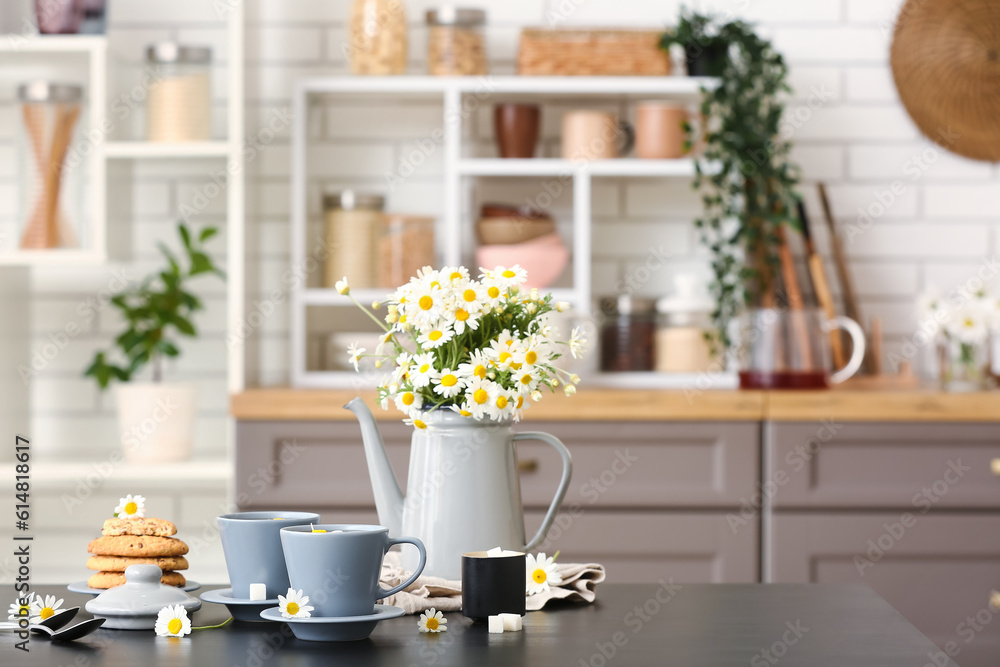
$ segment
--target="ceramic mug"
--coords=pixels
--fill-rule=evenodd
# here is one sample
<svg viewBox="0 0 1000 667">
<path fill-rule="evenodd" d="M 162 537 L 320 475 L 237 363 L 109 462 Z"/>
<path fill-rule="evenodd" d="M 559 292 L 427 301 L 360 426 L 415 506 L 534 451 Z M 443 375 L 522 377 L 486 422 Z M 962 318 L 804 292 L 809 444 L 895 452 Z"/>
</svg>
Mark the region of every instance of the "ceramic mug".
<svg viewBox="0 0 1000 667">
<path fill-rule="evenodd" d="M 524 616 L 526 612 L 526 597 L 521 590 L 524 586 L 526 567 L 526 555 L 521 552 L 507 551 L 504 555 L 490 557 L 486 551 L 463 553 L 462 560 L 462 613 L 467 617 L 484 622 L 491 616 L 503 613 L 514 613 Z"/>
<path fill-rule="evenodd" d="M 388 538 L 388 528 L 377 525 L 343 524 L 324 524 L 312 527 L 326 532 L 313 532 L 311 526 L 294 526 L 283 528 L 280 532 L 281 542 L 291 587 L 304 593 L 315 608 L 313 616 L 324 618 L 369 615 L 373 613 L 376 601 L 403 590 L 419 577 L 426 563 L 426 551 L 420 539 L 410 537 Z M 397 544 L 412 544 L 419 550 L 419 564 L 410 578 L 401 584 L 387 590 L 378 585 L 383 558 L 390 547 Z"/>
<path fill-rule="evenodd" d="M 684 106 L 665 102 L 652 101 L 637 104 L 635 131 L 636 135 L 636 152 L 639 157 L 645 159 L 677 159 L 683 157 L 685 153 L 684 146 L 686 135 L 683 125 L 689 116 Z"/>
<path fill-rule="evenodd" d="M 613 113 L 589 110 L 566 112 L 562 122 L 562 155 L 565 160 L 584 161 L 615 158 L 628 153 L 634 143 L 634 132 L 630 123 L 621 120 Z"/>
<path fill-rule="evenodd" d="M 217 518 L 224 553 L 234 598 L 249 600 L 250 596 L 249 589 L 251 583 L 264 583 L 266 587 L 266 597 L 271 600 L 288 592 L 289 582 L 279 532 L 284 527 L 314 524 L 320 521 L 319 514 L 303 512 L 258 511 L 222 515 Z"/>
<path fill-rule="evenodd" d="M 533 158 L 538 140 L 540 127 L 540 109 L 538 105 L 512 103 L 502 103 L 496 105 L 494 111 L 494 126 L 500 157 L 505 158 Z"/>
</svg>

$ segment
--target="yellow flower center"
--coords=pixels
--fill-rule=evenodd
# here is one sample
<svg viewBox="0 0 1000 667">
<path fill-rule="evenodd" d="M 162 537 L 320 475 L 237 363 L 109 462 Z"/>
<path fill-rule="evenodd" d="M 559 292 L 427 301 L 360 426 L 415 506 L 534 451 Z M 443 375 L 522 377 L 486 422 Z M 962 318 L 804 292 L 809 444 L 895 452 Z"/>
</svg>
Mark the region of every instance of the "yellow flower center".
<svg viewBox="0 0 1000 667">
<path fill-rule="evenodd" d="M 530 384 L 532 378 L 530 374 L 526 373 L 526 374 L 522 376 L 520 382 L 525 385 Z"/>
<path fill-rule="evenodd" d="M 509 359 L 512 358 L 512 354 L 508 352 L 503 352 L 499 355 L 498 359 L 500 363 L 503 363 Z"/>
<path fill-rule="evenodd" d="M 537 569 L 532 573 L 532 578 L 536 583 L 540 584 L 545 583 L 547 579 L 547 575 L 544 569 Z"/>
<path fill-rule="evenodd" d="M 423 295 L 418 302 L 419 307 L 423 310 L 428 310 L 433 307 L 434 303 L 433 298 L 427 295 Z"/>
<path fill-rule="evenodd" d="M 450 281 L 454 281 L 462 278 L 462 274 L 459 271 L 455 271 L 451 273 L 449 277 Z"/>
<path fill-rule="evenodd" d="M 512 278 L 516 276 L 516 273 L 513 271 L 508 269 L 503 272 L 502 275 L 505 278 Z"/>
<path fill-rule="evenodd" d="M 437 630 L 439 626 L 439 621 L 435 618 L 431 617 L 426 620 L 426 626 L 428 630 Z"/>
<path fill-rule="evenodd" d="M 517 401 L 516 408 L 516 409 L 520 409 L 522 407 L 524 398 L 522 397 L 524 396 L 519 396 Z"/>
<path fill-rule="evenodd" d="M 463 293 L 463 298 L 465 302 L 471 302 L 475 300 L 476 294 L 475 290 L 471 289 L 466 289 Z"/>
<path fill-rule="evenodd" d="M 447 374 L 441 378 L 441 383 L 443 386 L 450 387 L 457 385 L 457 377 L 452 374 Z"/>
<path fill-rule="evenodd" d="M 55 614 L 54 610 L 50 607 L 44 607 L 40 612 L 40 616 L 43 620 L 49 618 Z"/>
<path fill-rule="evenodd" d="M 133 514 L 137 512 L 138 508 L 137 503 L 133 502 L 128 502 L 125 507 L 125 512 L 128 514 Z"/>
<path fill-rule="evenodd" d="M 537 354 L 534 350 L 526 352 L 525 359 L 528 364 L 534 364 L 537 360 Z"/>
<path fill-rule="evenodd" d="M 433 281 L 429 284 L 433 287 L 437 287 L 440 288 L 441 286 L 439 281 Z"/>
<path fill-rule="evenodd" d="M 428 363 L 424 363 L 426 364 L 422 364 L 419 368 L 419 372 L 422 373 L 427 373 L 430 368 L 430 364 Z"/>
<path fill-rule="evenodd" d="M 484 404 L 488 399 L 488 392 L 483 389 L 479 389 L 474 392 L 473 397 L 475 402 L 480 405 Z"/>
<path fill-rule="evenodd" d="M 296 602 L 290 601 L 287 604 L 286 609 L 287 613 L 293 616 L 297 614 L 300 609 L 299 605 Z"/>
<path fill-rule="evenodd" d="M 964 326 L 967 328 L 972 328 L 974 325 L 974 321 L 970 318 L 966 318 L 964 321 Z"/>
<path fill-rule="evenodd" d="M 474 375 L 484 380 L 487 374 L 487 368 L 483 365 L 477 365 L 474 371 Z"/>
<path fill-rule="evenodd" d="M 428 334 L 429 340 L 433 341 L 437 341 L 443 336 L 442 332 L 438 330 L 434 330 Z"/>
<path fill-rule="evenodd" d="M 508 400 L 506 397 L 501 395 L 497 398 L 496 402 L 496 406 L 501 409 L 507 408 Z"/>
<path fill-rule="evenodd" d="M 496 286 L 492 286 L 488 289 L 488 293 L 490 297 L 495 299 L 496 298 L 500 295 L 500 290 Z"/>
<path fill-rule="evenodd" d="M 177 618 L 172 618 L 168 623 L 167 629 L 170 634 L 176 635 L 180 633 L 182 629 L 183 625 L 181 619 Z M 295 603 L 290 603 L 289 608 L 290 606 Z"/>
<path fill-rule="evenodd" d="M 466 410 L 460 410 L 460 415 L 464 417 L 468 417 L 471 416 L 472 413 Z"/>
<path fill-rule="evenodd" d="M 404 405 L 408 406 L 413 404 L 415 397 L 412 392 L 407 392 L 403 394 L 402 399 L 401 399 Z"/>
<path fill-rule="evenodd" d="M 413 420 L 413 424 L 416 428 L 421 429 L 426 429 L 427 425 L 422 421 L 418 419 Z"/>
<path fill-rule="evenodd" d="M 465 310 L 460 308 L 456 312 L 456 319 L 460 321 L 467 321 L 469 317 L 469 313 Z"/>
</svg>

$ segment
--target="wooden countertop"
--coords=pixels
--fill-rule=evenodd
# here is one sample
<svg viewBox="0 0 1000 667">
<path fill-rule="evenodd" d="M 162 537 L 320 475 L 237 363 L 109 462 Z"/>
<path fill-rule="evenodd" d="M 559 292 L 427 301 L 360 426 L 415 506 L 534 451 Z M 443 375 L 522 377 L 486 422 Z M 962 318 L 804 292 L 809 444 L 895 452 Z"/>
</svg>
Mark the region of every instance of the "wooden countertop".
<svg viewBox="0 0 1000 667">
<path fill-rule="evenodd" d="M 826 391 L 681 391 L 581 388 L 575 397 L 567 398 L 561 394 L 549 395 L 525 412 L 525 421 L 658 421 L 813 421 L 826 418 L 853 421 L 950 422 L 1000 422 L 1000 391 L 964 394 L 950 394 L 928 389 L 908 390 L 873 390 L 837 389 Z M 300 390 L 283 387 L 250 389 L 231 397 L 231 415 L 240 421 L 353 421 L 354 416 L 342 406 L 356 396 L 362 396 L 370 407 L 374 407 L 374 390 Z M 401 418 L 400 412 L 376 411 L 378 417 L 390 420 Z"/>
</svg>

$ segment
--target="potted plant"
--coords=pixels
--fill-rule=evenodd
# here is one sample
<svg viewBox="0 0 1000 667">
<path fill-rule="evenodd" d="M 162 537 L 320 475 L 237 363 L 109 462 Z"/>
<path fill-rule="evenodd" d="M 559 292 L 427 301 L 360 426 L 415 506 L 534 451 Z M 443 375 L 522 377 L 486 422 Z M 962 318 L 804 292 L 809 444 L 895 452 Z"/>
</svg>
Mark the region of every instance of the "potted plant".
<svg viewBox="0 0 1000 667">
<path fill-rule="evenodd" d="M 688 76 L 717 77 L 722 75 L 730 43 L 726 30 L 730 24 L 719 26 L 711 17 L 688 12 L 682 9 L 677 26 L 664 32 L 661 37 L 660 48 L 669 53 L 670 47 L 676 44 L 684 49 Z"/>
<path fill-rule="evenodd" d="M 798 227 L 796 187 L 799 169 L 789 161 L 790 143 L 782 133 L 783 95 L 791 90 L 787 83 L 787 65 L 769 41 L 758 36 L 750 25 L 742 21 L 731 21 L 720 25 L 711 17 L 693 14 L 682 19 L 681 25 L 697 27 L 702 33 L 719 35 L 729 45 L 715 87 L 703 87 L 700 113 L 703 120 L 700 140 L 705 145 L 692 186 L 701 192 L 705 212 L 695 222 L 710 253 L 714 280 L 711 288 L 716 302 L 713 340 L 723 348 L 730 347 L 729 323 L 744 306 L 769 309 L 777 304 L 779 252 L 783 243 L 783 225 Z M 696 131 L 690 123 L 686 127 L 688 145 L 694 144 Z"/>
<path fill-rule="evenodd" d="M 126 322 L 125 329 L 115 337 L 112 349 L 97 352 L 84 374 L 95 379 L 101 389 L 106 389 L 112 381 L 119 381 L 117 400 L 121 440 L 127 460 L 139 462 L 161 462 L 185 460 L 191 453 L 196 393 L 193 384 L 163 382 L 163 366 L 165 358 L 177 358 L 181 353 L 178 342 L 181 337 L 194 338 L 197 334 L 191 315 L 204 308 L 202 301 L 189 290 L 188 282 L 201 275 L 213 274 L 224 278 L 224 273 L 216 267 L 203 245 L 218 232 L 216 228 L 205 228 L 195 237 L 184 223 L 177 226 L 183 252 L 182 259 L 161 242 L 158 246 L 168 265 L 141 282 L 118 293 L 110 300 Z M 132 379 L 149 365 L 151 373 L 151 382 L 137 382 Z"/>
</svg>

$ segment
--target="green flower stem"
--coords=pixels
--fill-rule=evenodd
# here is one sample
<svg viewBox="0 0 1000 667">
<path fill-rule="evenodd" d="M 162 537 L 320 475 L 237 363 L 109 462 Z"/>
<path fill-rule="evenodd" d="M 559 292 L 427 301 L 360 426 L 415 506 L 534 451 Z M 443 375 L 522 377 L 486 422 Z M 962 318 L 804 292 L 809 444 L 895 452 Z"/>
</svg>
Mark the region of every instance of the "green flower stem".
<svg viewBox="0 0 1000 667">
<path fill-rule="evenodd" d="M 384 331 L 388 333 L 391 329 L 386 324 L 364 305 L 359 302 L 349 291 L 347 297 L 352 301 L 371 319 Z"/>
<path fill-rule="evenodd" d="M 192 627 L 192 630 L 202 630 L 222 628 L 234 620 L 232 616 L 221 623 L 216 625 L 195 627 Z"/>
</svg>

